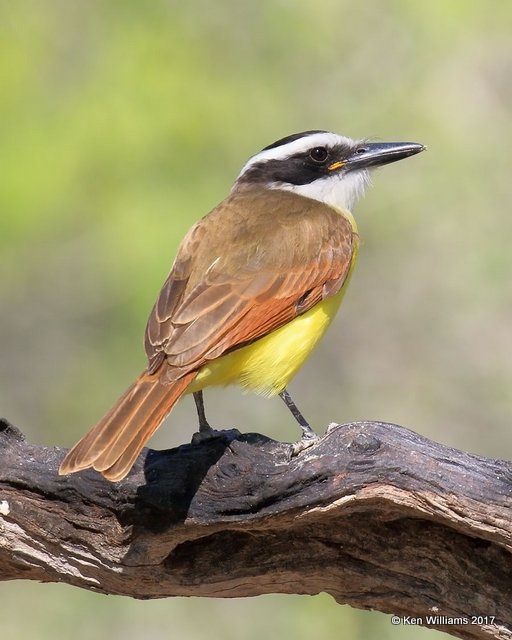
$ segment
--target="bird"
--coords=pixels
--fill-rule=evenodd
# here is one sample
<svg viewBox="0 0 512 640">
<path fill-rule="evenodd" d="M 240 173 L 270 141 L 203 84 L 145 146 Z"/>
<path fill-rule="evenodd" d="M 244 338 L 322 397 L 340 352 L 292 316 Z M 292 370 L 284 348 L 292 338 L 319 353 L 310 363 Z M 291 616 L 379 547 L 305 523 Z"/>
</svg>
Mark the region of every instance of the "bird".
<svg viewBox="0 0 512 640">
<path fill-rule="evenodd" d="M 345 292 L 357 258 L 360 235 L 351 211 L 368 186 L 371 170 L 421 152 L 426 148 L 419 143 L 357 140 L 324 130 L 308 130 L 281 138 L 249 158 L 238 175 L 227 198 L 191 227 L 179 246 L 175 260 L 147 321 L 144 342 L 148 366 L 98 423 L 69 450 L 58 471 L 62 476 L 92 467 L 112 482 L 125 478 L 146 443 L 183 395 L 193 393 L 199 421 L 199 436 L 206 438 L 216 433 L 207 421 L 202 391 L 209 386 L 234 384 L 268 398 L 279 394 L 301 427 L 304 447 L 318 438 L 286 389 L 333 320 Z"/>
</svg>

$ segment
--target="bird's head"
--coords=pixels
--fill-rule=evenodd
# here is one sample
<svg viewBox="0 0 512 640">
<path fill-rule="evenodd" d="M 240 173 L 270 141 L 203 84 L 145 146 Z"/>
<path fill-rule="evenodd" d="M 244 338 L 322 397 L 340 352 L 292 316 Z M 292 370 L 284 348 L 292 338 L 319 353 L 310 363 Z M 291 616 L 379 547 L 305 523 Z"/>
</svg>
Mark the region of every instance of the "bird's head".
<svg viewBox="0 0 512 640">
<path fill-rule="evenodd" d="M 338 208 L 350 210 L 362 195 L 369 182 L 370 169 L 408 157 L 425 149 L 424 145 L 408 142 L 394 142 L 390 143 L 358 141 L 330 132 L 319 130 L 313 130 L 290 135 L 275 142 L 251 157 L 242 169 L 234 185 L 234 190 L 253 186 L 291 191 L 304 196 L 324 202 Z"/>
</svg>

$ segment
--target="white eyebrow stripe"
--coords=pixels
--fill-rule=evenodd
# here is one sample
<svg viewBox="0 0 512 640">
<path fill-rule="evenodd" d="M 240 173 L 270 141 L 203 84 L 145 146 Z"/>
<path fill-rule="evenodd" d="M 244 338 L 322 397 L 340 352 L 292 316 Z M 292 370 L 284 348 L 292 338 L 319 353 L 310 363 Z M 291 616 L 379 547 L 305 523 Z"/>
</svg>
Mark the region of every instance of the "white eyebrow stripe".
<svg viewBox="0 0 512 640">
<path fill-rule="evenodd" d="M 273 148 L 262 151 L 252 156 L 243 167 L 237 179 L 239 179 L 250 167 L 259 162 L 271 160 L 283 160 L 295 154 L 300 153 L 317 146 L 321 146 L 332 147 L 338 145 L 354 145 L 355 141 L 350 138 L 329 132 L 324 132 L 307 135 L 294 141 Z"/>
</svg>

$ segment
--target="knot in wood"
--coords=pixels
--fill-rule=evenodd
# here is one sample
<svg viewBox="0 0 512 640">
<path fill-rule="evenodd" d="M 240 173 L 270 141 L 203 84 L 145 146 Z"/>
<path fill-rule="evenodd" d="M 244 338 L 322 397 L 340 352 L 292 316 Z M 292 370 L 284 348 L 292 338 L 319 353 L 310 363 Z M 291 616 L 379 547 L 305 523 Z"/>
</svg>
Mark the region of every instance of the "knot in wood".
<svg viewBox="0 0 512 640">
<path fill-rule="evenodd" d="M 7 419 L 0 417 L 0 437 L 6 441 L 12 443 L 17 442 L 22 443 L 25 439 L 23 433 L 16 427 L 10 423 Z"/>
<path fill-rule="evenodd" d="M 378 438 L 371 434 L 363 433 L 357 433 L 354 437 L 348 447 L 351 452 L 358 454 L 364 453 L 368 454 L 372 454 L 378 450 L 381 446 L 381 442 Z"/>
</svg>

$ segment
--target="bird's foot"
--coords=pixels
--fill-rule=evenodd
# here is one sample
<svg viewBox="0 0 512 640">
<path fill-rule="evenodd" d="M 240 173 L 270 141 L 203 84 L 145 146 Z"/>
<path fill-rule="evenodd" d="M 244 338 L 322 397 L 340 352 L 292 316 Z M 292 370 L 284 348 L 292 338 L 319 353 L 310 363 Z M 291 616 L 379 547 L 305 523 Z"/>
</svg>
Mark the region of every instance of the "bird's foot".
<svg viewBox="0 0 512 640">
<path fill-rule="evenodd" d="M 321 437 L 314 432 L 310 427 L 309 430 L 303 430 L 303 434 L 302 438 L 298 441 L 291 444 L 291 458 L 296 456 L 303 451 L 316 444 L 321 438 Z"/>
<path fill-rule="evenodd" d="M 217 430 L 209 426 L 201 425 L 200 430 L 194 433 L 191 440 L 191 444 L 198 444 L 213 439 L 222 439 L 229 442 L 241 436 L 240 430 L 234 428 L 232 429 Z"/>
</svg>

